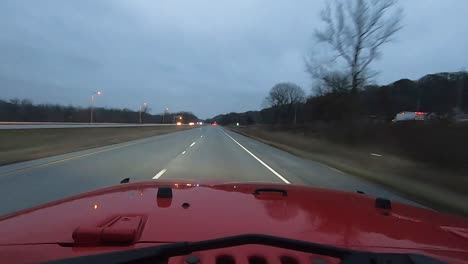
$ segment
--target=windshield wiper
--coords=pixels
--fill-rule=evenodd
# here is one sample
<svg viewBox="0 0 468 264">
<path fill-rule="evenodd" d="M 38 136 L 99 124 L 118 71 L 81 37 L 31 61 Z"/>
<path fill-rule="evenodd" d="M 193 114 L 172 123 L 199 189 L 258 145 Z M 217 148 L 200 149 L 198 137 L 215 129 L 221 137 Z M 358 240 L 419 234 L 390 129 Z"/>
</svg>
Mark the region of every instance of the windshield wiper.
<svg viewBox="0 0 468 264">
<path fill-rule="evenodd" d="M 340 259 L 342 264 L 366 263 L 419 264 L 423 263 L 436 264 L 445 263 L 423 255 L 413 254 L 387 253 L 375 253 L 362 251 L 358 251 L 303 241 L 266 235 L 248 234 L 194 242 L 179 242 L 157 246 L 114 252 L 79 257 L 46 262 L 49 264 L 64 264 L 87 263 L 91 264 L 104 263 L 150 263 L 167 264 L 170 257 L 189 255 L 194 252 L 252 244 L 263 245 L 293 250 L 319 255 L 332 257 Z"/>
</svg>

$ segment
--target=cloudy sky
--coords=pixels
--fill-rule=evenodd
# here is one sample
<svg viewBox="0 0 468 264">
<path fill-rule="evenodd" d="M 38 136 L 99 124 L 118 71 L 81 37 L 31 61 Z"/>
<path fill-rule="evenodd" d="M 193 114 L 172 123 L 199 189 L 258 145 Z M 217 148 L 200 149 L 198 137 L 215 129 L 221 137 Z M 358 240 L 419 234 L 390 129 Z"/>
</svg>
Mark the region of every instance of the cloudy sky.
<svg viewBox="0 0 468 264">
<path fill-rule="evenodd" d="M 222 113 L 259 109 L 268 90 L 276 83 L 284 81 L 296 82 L 310 93 L 311 81 L 304 70 L 303 58 L 312 46 L 314 29 L 322 26 L 318 15 L 325 1 L 313 0 L 237 0 L 233 1 L 113 0 L 82 0 L 76 1 L 54 0 L 0 0 L 0 99 L 28 98 L 37 103 L 55 103 L 88 106 L 90 94 L 99 89 L 105 93 L 97 99 L 98 106 L 135 108 L 147 101 L 155 114 L 168 106 L 171 111 L 190 110 L 203 119 Z M 400 2 L 405 11 L 404 28 L 396 37 L 396 41 L 384 47 L 382 58 L 371 66 L 380 73 L 375 82 L 383 84 L 402 78 L 416 79 L 428 73 L 459 70 L 468 67 L 468 0 L 405 0 Z"/>
</svg>

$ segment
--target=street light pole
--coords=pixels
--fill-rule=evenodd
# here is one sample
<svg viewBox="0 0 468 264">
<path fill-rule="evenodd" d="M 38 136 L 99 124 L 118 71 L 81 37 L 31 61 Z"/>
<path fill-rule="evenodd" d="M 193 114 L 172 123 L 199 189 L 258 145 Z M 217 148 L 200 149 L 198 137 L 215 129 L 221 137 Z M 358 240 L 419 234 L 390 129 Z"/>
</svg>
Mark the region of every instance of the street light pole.
<svg viewBox="0 0 468 264">
<path fill-rule="evenodd" d="M 90 114 L 90 122 L 92 125 L 93 121 L 93 109 L 94 99 L 94 95 L 95 94 L 91 95 L 91 99 Z"/>
<path fill-rule="evenodd" d="M 90 114 L 90 123 L 92 124 L 94 120 L 93 119 L 94 105 L 94 101 L 95 95 L 100 95 L 103 93 L 100 91 L 98 91 L 96 92 L 91 95 L 91 99 Z"/>
<path fill-rule="evenodd" d="M 162 122 L 164 125 L 165 121 L 165 118 L 166 112 L 170 111 L 169 110 L 169 108 L 165 108 L 165 110 L 163 114 Z"/>
<path fill-rule="evenodd" d="M 139 117 L 139 123 L 142 124 L 142 110 L 144 109 L 142 109 L 144 105 L 146 108 L 147 103 L 145 102 L 146 103 L 142 103 L 144 104 L 140 106 Z"/>
<path fill-rule="evenodd" d="M 179 116 L 174 115 L 173 118 L 173 123 L 176 123 L 176 118 L 178 118 L 181 122 L 182 120 L 182 116 L 179 115 Z"/>
<path fill-rule="evenodd" d="M 142 106 L 140 104 L 139 118 L 139 122 L 141 125 L 142 121 L 142 116 L 141 118 L 142 113 L 141 115 L 142 110 Z"/>
</svg>

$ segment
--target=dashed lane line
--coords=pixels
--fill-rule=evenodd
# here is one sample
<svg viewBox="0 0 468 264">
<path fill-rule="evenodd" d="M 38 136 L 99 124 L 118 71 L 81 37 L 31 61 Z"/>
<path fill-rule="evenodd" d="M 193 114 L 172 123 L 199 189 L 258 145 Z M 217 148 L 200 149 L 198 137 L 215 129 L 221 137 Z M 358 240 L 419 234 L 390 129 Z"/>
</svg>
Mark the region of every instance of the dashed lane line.
<svg viewBox="0 0 468 264">
<path fill-rule="evenodd" d="M 163 174 L 168 170 L 164 169 L 162 170 L 153 177 L 152 179 L 157 179 L 163 175 Z"/>
</svg>

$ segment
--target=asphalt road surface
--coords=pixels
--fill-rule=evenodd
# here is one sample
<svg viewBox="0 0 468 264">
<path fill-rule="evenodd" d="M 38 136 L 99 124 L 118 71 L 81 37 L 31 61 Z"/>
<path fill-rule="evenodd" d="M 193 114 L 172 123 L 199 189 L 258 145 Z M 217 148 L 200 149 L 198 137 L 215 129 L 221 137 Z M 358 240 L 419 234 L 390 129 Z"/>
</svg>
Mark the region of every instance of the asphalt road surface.
<svg viewBox="0 0 468 264">
<path fill-rule="evenodd" d="M 129 177 L 132 181 L 186 179 L 195 180 L 209 179 L 227 182 L 268 182 L 304 185 L 350 191 L 354 192 L 360 190 L 368 194 L 408 203 L 415 204 L 379 186 L 312 161 L 303 159 L 220 127 L 205 126 L 192 129 L 114 145 L 87 150 L 43 159 L 9 165 L 0 167 L 0 215 L 9 213 L 65 197 L 100 188 L 118 184 L 124 178 Z"/>
</svg>

